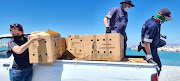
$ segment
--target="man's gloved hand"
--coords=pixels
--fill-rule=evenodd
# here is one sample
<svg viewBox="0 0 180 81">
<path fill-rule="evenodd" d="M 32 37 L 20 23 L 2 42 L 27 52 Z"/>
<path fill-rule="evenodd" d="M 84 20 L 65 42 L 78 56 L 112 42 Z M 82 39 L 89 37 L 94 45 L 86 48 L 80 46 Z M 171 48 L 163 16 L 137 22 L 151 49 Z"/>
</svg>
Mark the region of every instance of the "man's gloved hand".
<svg viewBox="0 0 180 81">
<path fill-rule="evenodd" d="M 162 38 L 167 39 L 167 36 L 161 34 L 161 36 Z"/>
<path fill-rule="evenodd" d="M 152 54 L 150 53 L 148 53 L 146 57 L 146 61 L 147 60 L 153 59 Z"/>
<path fill-rule="evenodd" d="M 162 37 L 165 39 L 167 39 L 167 36 L 163 35 Z"/>
<path fill-rule="evenodd" d="M 157 63 L 153 61 L 153 58 L 151 53 L 148 53 L 146 57 L 147 62 L 150 63 L 156 64 Z"/>
<path fill-rule="evenodd" d="M 126 41 L 128 41 L 128 37 L 126 35 Z"/>
<path fill-rule="evenodd" d="M 106 27 L 106 33 L 111 33 L 111 28 L 110 27 Z"/>
</svg>

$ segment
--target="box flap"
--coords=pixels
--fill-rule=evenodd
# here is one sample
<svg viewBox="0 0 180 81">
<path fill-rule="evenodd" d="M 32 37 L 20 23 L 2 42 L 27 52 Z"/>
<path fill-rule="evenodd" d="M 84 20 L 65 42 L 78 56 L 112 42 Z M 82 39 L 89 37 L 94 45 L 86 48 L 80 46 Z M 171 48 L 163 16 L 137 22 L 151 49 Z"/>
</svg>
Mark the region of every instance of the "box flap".
<svg viewBox="0 0 180 81">
<path fill-rule="evenodd" d="M 60 34 L 56 32 L 48 29 L 46 32 L 48 34 Z"/>
<path fill-rule="evenodd" d="M 49 35 L 47 33 L 43 32 L 38 32 L 40 33 L 31 34 L 30 36 L 42 35 Z"/>
</svg>

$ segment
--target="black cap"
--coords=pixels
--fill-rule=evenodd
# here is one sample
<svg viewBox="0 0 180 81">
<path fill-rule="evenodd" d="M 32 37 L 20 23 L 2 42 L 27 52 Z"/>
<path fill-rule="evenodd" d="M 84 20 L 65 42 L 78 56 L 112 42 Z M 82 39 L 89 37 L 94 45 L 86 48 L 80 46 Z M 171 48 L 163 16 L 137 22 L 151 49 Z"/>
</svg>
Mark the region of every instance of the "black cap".
<svg viewBox="0 0 180 81">
<path fill-rule="evenodd" d="M 171 12 L 168 8 L 165 8 L 161 9 L 158 13 L 162 15 L 165 19 L 170 20 L 172 20 L 171 16 Z"/>
<path fill-rule="evenodd" d="M 131 0 L 125 0 L 125 1 L 120 3 L 120 4 L 127 3 L 133 7 L 135 6 L 132 2 Z"/>
</svg>

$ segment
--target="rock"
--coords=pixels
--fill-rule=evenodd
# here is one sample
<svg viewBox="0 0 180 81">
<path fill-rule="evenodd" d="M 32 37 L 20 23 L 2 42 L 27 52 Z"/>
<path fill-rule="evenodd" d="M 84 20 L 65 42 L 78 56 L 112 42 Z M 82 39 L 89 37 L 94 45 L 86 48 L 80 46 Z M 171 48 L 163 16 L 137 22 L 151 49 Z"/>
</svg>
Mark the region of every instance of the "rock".
<svg viewBox="0 0 180 81">
<path fill-rule="evenodd" d="M 165 47 L 158 48 L 158 51 L 173 52 L 180 52 L 180 46 L 163 46 Z M 129 49 L 133 50 L 137 50 L 138 48 L 138 46 L 133 46 Z"/>
</svg>

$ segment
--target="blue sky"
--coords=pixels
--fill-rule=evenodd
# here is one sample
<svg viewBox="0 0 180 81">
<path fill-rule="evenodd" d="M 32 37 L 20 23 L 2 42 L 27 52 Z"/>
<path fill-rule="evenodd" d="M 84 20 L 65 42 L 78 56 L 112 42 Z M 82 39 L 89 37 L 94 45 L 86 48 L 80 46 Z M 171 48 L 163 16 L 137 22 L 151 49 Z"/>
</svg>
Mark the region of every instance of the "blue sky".
<svg viewBox="0 0 180 81">
<path fill-rule="evenodd" d="M 62 37 L 68 37 L 69 34 L 79 35 L 92 34 L 104 34 L 105 32 L 105 27 L 103 21 L 103 19 L 112 7 L 119 7 L 121 2 L 125 0 L 0 0 L 0 11 L 1 9 L 0 18 L 0 24 L 1 30 L 0 34 L 5 34 L 10 33 L 9 30 L 9 25 L 15 23 L 19 23 L 23 26 L 26 33 L 29 33 L 35 31 L 45 31 L 48 29 L 50 29 L 60 33 Z M 162 34 L 167 35 L 168 39 L 166 39 L 167 43 L 170 44 L 180 44 L 180 30 L 179 23 L 180 23 L 178 19 L 180 19 L 180 10 L 178 7 L 180 1 L 178 0 L 133 0 L 132 1 L 135 5 L 135 7 L 130 9 L 129 13 L 128 11 L 129 16 L 129 20 L 128 25 L 126 30 L 128 37 L 128 46 L 136 45 L 139 43 L 140 39 L 140 35 L 142 26 L 146 20 L 157 14 L 158 11 L 162 8 L 168 8 L 171 10 L 172 14 L 173 21 L 170 21 L 162 25 Z"/>
</svg>

